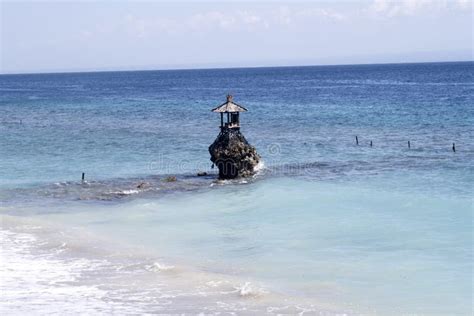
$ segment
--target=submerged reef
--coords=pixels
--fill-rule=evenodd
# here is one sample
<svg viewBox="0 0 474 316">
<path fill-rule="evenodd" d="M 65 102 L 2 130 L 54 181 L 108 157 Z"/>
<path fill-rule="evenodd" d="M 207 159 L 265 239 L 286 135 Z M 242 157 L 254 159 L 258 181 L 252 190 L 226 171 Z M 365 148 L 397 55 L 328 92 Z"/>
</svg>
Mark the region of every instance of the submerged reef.
<svg viewBox="0 0 474 316">
<path fill-rule="evenodd" d="M 210 144 L 209 150 L 211 157 L 211 161 L 219 168 L 219 179 L 233 179 L 243 177 L 248 177 L 254 175 L 256 167 L 259 163 L 261 159 L 256 150 L 253 146 L 249 144 L 239 129 L 223 128 L 211 146 Z"/>
</svg>

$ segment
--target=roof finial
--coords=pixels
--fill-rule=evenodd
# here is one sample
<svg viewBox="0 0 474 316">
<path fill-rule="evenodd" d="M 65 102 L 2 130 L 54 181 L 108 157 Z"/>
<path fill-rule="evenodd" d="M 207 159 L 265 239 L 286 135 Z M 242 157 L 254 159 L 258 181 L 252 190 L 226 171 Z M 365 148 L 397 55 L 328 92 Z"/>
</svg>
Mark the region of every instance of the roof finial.
<svg viewBox="0 0 474 316">
<path fill-rule="evenodd" d="M 231 96 L 233 95 L 228 94 L 227 97 L 227 102 L 232 102 L 233 97 Z"/>
</svg>

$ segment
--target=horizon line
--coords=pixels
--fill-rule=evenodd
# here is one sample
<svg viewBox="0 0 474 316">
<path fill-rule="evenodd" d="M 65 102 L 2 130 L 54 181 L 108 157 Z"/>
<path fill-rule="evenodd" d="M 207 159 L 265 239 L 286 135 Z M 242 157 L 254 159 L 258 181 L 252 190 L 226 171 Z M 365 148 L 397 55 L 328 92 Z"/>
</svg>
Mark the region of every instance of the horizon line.
<svg viewBox="0 0 474 316">
<path fill-rule="evenodd" d="M 382 65 L 420 64 L 463 63 L 470 63 L 474 62 L 474 58 L 469 60 L 459 60 L 437 61 L 388 62 L 364 63 L 351 63 L 329 64 L 312 64 L 290 65 L 255 66 L 227 66 L 205 67 L 173 68 L 139 69 L 125 69 L 107 70 L 103 69 L 91 70 L 75 70 L 57 71 L 33 72 L 22 72 L 0 73 L 0 76 L 29 75 L 67 74 L 76 74 L 99 73 L 126 72 L 141 72 L 164 71 L 182 71 L 205 70 L 219 70 L 250 69 L 280 68 L 303 67 L 323 67 L 346 66 Z"/>
</svg>

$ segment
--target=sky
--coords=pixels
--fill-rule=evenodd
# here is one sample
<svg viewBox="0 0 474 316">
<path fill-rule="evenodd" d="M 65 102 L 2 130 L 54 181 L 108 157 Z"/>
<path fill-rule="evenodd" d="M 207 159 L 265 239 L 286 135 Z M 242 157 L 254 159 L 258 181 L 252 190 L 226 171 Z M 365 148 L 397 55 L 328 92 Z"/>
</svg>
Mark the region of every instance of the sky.
<svg viewBox="0 0 474 316">
<path fill-rule="evenodd" d="M 193 1 L 57 1 L 18 1 L 0 0 L 0 73 L 23 73 L 81 71 L 241 67 L 377 63 L 420 62 L 473 60 L 473 0 L 416 0 L 304 1 L 222 1 L 215 2 Z"/>
</svg>

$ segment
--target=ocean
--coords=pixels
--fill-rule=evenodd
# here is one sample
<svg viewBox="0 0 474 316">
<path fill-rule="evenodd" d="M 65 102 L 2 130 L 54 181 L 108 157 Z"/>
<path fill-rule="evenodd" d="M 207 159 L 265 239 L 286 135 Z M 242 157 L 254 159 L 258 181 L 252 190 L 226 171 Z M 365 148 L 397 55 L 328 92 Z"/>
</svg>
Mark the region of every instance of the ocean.
<svg viewBox="0 0 474 316">
<path fill-rule="evenodd" d="M 127 314 L 312 315 L 471 315 L 473 306 L 473 190 L 474 62 L 436 63 L 112 72 L 0 75 L 0 158 L 1 314 Z M 210 110 L 225 101 L 227 93 L 250 111 L 241 114 L 241 131 L 262 157 L 263 164 L 253 178 L 218 182 L 207 149 L 219 132 L 220 117 Z M 208 176 L 196 177 L 199 171 L 206 171 Z M 178 181 L 166 181 L 172 175 Z"/>
</svg>

